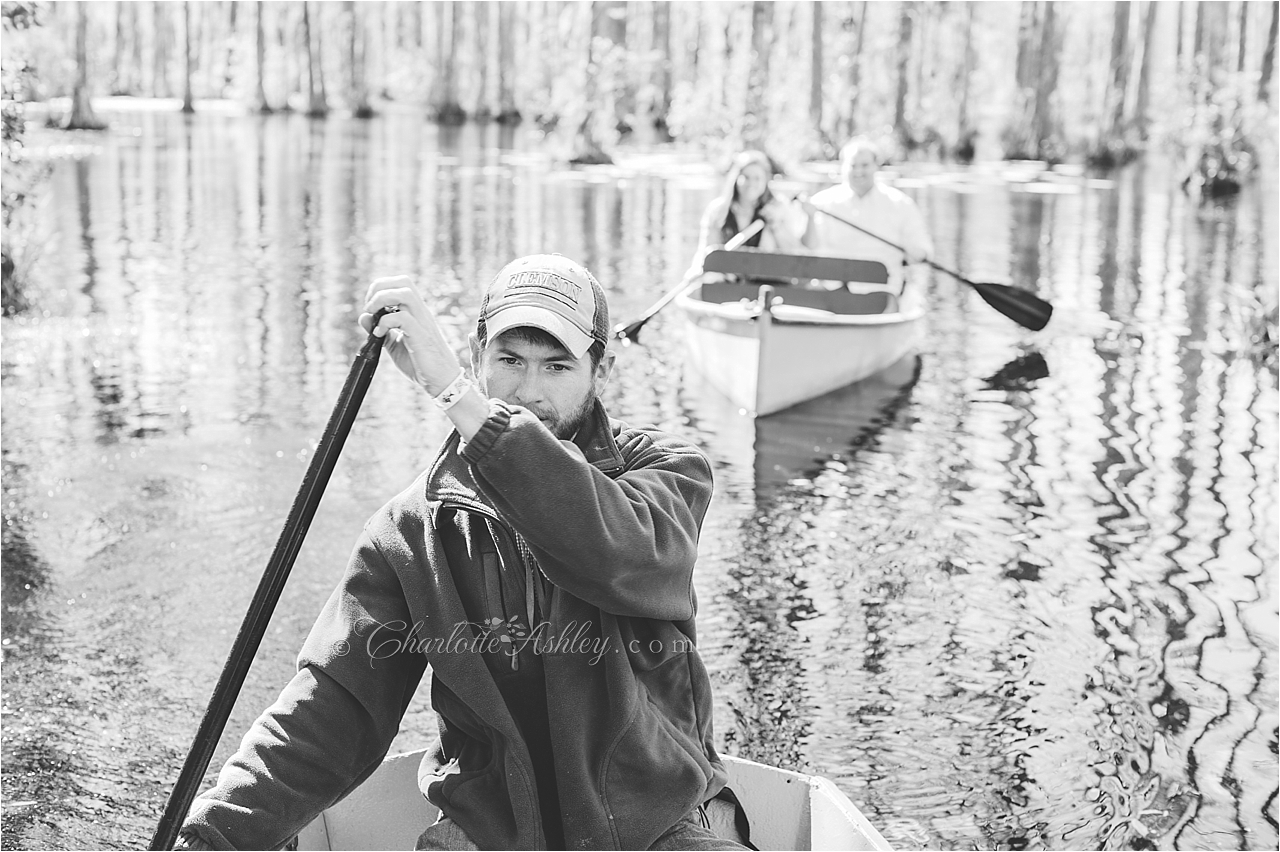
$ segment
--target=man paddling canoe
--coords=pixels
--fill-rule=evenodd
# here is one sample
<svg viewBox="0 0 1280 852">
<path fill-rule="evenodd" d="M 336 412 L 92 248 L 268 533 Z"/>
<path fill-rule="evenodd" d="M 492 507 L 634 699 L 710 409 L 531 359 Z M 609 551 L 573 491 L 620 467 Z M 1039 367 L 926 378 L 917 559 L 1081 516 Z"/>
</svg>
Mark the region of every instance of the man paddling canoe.
<svg viewBox="0 0 1280 852">
<path fill-rule="evenodd" d="M 804 245 L 819 254 L 879 261 L 890 271 L 889 285 L 902 292 L 904 264 L 923 263 L 933 254 L 933 246 L 919 208 L 911 198 L 901 191 L 882 182 L 877 177 L 880 161 L 878 149 L 870 137 L 860 136 L 851 139 L 842 147 L 840 157 L 842 182 L 817 193 L 803 205 L 810 216 L 803 238 Z"/>
<path fill-rule="evenodd" d="M 443 814 L 419 839 L 419 849 L 743 849 L 708 830 L 702 807 L 725 787 L 726 771 L 712 744 L 710 680 L 695 647 L 693 573 L 700 527 L 713 490 L 710 466 L 702 452 L 675 436 L 610 420 L 598 398 L 615 364 L 603 289 L 585 268 L 556 254 L 514 260 L 489 285 L 470 346 L 475 383 L 459 367 L 431 312 L 406 277 L 378 279 L 370 286 L 360 325 L 382 336 L 397 366 L 444 410 L 455 427 L 432 466 L 368 521 L 346 571 L 302 648 L 297 674 L 223 767 L 215 787 L 196 799 L 180 836 L 179 848 L 278 848 L 380 766 L 427 665 L 433 667 L 431 702 L 441 721 L 441 738 L 428 796 Z M 394 307 L 375 326 L 374 314 Z"/>
</svg>

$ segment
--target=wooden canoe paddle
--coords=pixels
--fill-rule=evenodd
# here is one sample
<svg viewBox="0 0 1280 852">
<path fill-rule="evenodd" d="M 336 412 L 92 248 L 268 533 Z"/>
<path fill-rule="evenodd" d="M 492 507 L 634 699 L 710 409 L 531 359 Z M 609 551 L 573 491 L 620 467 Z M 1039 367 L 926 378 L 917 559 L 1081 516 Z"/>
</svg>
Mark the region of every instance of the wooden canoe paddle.
<svg viewBox="0 0 1280 852">
<path fill-rule="evenodd" d="M 682 294 L 692 289 L 702 274 L 701 267 L 690 270 L 675 287 L 658 300 L 643 314 L 632 322 L 615 326 L 613 336 L 619 339 L 625 339 L 632 344 L 638 342 L 638 336 L 642 327 L 668 304 Z M 724 246 L 725 250 L 736 250 L 764 227 L 764 220 L 758 219 L 752 222 L 744 229 L 732 237 Z"/>
</svg>

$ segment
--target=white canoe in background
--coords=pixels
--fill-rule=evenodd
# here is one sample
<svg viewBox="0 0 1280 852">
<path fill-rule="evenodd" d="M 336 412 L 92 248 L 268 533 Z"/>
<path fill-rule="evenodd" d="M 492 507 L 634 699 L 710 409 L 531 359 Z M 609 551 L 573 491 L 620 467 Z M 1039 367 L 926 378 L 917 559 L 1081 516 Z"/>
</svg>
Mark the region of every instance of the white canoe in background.
<svg viewBox="0 0 1280 852">
<path fill-rule="evenodd" d="M 804 282 L 814 279 L 860 283 L 859 292 L 842 289 L 830 290 L 783 284 L 772 287 L 730 281 L 705 283 L 675 299 L 686 318 L 686 334 L 695 366 L 734 404 L 758 416 L 771 414 L 876 374 L 916 349 L 923 308 L 898 308 L 896 298 L 885 285 L 889 274 L 882 264 L 851 259 L 720 250 L 707 254 L 703 270 L 763 279 Z"/>
<path fill-rule="evenodd" d="M 854 805 L 833 783 L 826 779 L 775 768 L 739 758 L 724 756 L 730 784 L 746 811 L 751 825 L 751 841 L 762 850 L 891 850 L 890 846 Z M 340 803 L 326 811 L 298 835 L 298 850 L 412 850 L 420 833 L 435 821 L 438 811 L 418 790 L 418 769 L 425 751 L 416 751 L 388 758 L 368 780 Z M 719 825 L 717 829 L 729 833 L 729 826 Z"/>
</svg>

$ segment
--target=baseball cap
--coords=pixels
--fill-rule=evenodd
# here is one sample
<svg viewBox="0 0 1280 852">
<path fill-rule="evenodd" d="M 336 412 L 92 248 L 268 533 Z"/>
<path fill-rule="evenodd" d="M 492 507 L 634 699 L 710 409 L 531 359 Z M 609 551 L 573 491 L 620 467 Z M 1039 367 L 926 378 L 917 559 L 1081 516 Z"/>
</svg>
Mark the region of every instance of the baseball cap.
<svg viewBox="0 0 1280 852">
<path fill-rule="evenodd" d="M 582 357 L 596 340 L 607 345 L 609 334 L 608 308 L 601 286 L 586 268 L 559 254 L 537 254 L 516 259 L 502 268 L 487 289 L 478 320 L 478 335 L 483 345 L 515 326 L 533 326 L 552 334 L 576 358 Z"/>
</svg>

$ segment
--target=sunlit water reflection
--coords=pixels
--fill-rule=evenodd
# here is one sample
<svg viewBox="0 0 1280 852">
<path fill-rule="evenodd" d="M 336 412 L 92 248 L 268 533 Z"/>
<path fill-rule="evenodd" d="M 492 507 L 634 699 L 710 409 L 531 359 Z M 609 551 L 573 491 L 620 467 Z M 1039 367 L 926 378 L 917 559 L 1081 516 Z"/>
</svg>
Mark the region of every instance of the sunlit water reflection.
<svg viewBox="0 0 1280 852">
<path fill-rule="evenodd" d="M 687 365 L 674 312 L 648 324 L 641 345 L 625 348 L 607 400 L 615 415 L 684 432 L 706 446 L 719 486 L 704 532 L 698 581 L 702 649 L 717 686 L 716 724 L 724 751 L 831 776 L 899 848 L 1276 848 L 1277 709 L 1276 374 L 1248 350 L 1253 292 L 1275 287 L 1275 192 L 1247 193 L 1229 206 L 1198 209 L 1159 168 L 1135 168 L 1112 181 L 1026 171 L 917 169 L 904 183 L 924 206 L 942 260 L 976 279 L 1011 280 L 1052 299 L 1063 319 L 1105 310 L 1121 329 L 1098 339 L 1067 322 L 1038 335 L 1022 331 L 942 275 L 930 280 L 930 332 L 922 350 L 876 378 L 755 424 L 738 414 Z M 31 296 L 37 311 L 3 324 L 4 576 L 4 845 L 14 848 L 137 847 L 148 838 L 360 339 L 354 312 L 372 276 L 412 271 L 461 351 L 485 283 L 508 258 L 532 251 L 562 251 L 598 271 L 619 320 L 634 316 L 679 278 L 694 248 L 697 217 L 718 180 L 701 165 L 667 155 L 574 172 L 495 128 L 441 131 L 408 113 L 368 121 L 113 114 L 111 129 L 54 166 L 41 216 L 46 240 Z M 290 675 L 295 652 L 340 571 L 363 520 L 429 462 L 447 421 L 391 369 L 382 369 L 369 393 L 214 763 Z M 409 713 L 396 749 L 425 745 L 434 723 L 422 700 Z"/>
</svg>

